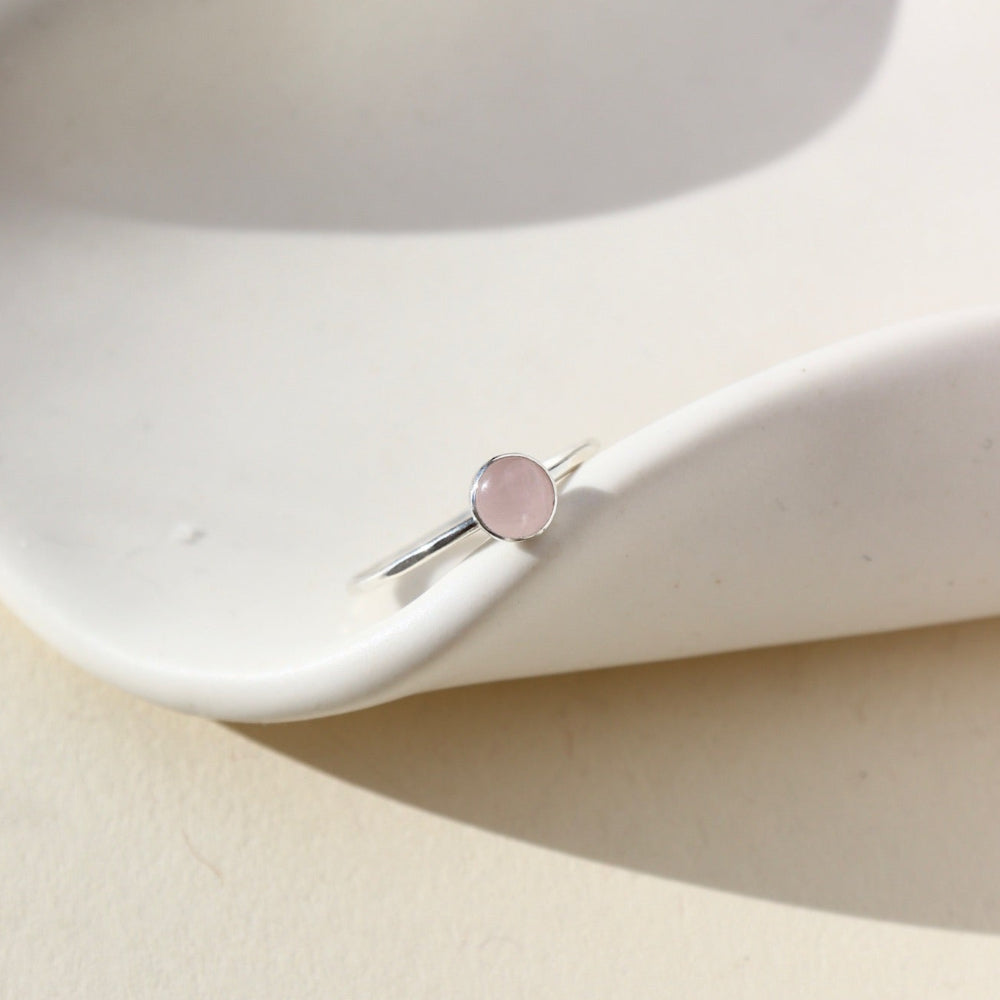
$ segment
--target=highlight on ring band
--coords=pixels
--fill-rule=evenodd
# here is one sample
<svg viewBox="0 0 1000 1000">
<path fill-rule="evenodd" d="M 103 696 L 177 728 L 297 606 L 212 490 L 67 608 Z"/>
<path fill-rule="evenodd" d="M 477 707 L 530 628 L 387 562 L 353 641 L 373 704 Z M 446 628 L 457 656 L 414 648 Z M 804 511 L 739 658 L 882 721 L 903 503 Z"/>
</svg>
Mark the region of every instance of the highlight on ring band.
<svg viewBox="0 0 1000 1000">
<path fill-rule="evenodd" d="M 402 575 L 466 536 L 481 531 L 495 539 L 507 542 L 521 542 L 539 535 L 549 527 L 555 516 L 558 503 L 558 485 L 599 449 L 596 439 L 589 439 L 575 447 L 543 463 L 525 454 L 512 452 L 496 455 L 483 464 L 475 474 L 469 492 L 469 509 L 421 539 L 368 568 L 351 579 L 348 584 L 349 590 L 362 591 Z"/>
</svg>

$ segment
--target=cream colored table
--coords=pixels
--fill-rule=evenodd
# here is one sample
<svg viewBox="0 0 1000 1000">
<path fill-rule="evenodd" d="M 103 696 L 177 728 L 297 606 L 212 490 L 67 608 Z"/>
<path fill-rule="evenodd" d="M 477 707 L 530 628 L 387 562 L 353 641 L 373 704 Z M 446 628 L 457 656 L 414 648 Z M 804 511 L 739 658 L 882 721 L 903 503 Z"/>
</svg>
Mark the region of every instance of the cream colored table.
<svg viewBox="0 0 1000 1000">
<path fill-rule="evenodd" d="M 591 347 L 557 388 L 558 406 L 516 417 L 522 431 L 538 423 L 556 449 L 581 431 L 567 402 L 586 396 L 600 432 L 613 439 L 704 393 L 801 351 L 900 319 L 996 301 L 1000 255 L 1000 13 L 989 3 L 907 0 L 861 5 L 702 5 L 622 6 L 618 19 L 570 32 L 579 5 L 553 6 L 544 24 L 523 4 L 498 22 L 494 5 L 435 4 L 346 11 L 343 38 L 380 39 L 380 63 L 356 79 L 378 93 L 385 118 L 364 119 L 348 99 L 322 157 L 307 166 L 281 152 L 318 128 L 309 86 L 326 79 L 350 89 L 364 59 L 331 60 L 291 25 L 337 17 L 341 7 L 300 1 L 279 21 L 268 4 L 57 5 L 6 1 L 0 8 L 0 252 L 4 321 L 47 334 L 106 321 L 109 281 L 127 273 L 114 320 L 177 328 L 206 318 L 258 351 L 279 320 L 301 331 L 334 315 L 364 338 L 406 322 L 439 347 L 472 328 L 484 339 L 516 329 L 508 362 L 547 330 Z M 437 693 L 318 723 L 227 728 L 155 708 L 81 673 L 5 614 L 0 620 L 0 987 L 10 997 L 210 996 L 271 997 L 994 997 L 1000 976 L 1000 630 L 995 621 Z M 531 58 L 562 51 L 574 62 L 603 45 L 614 55 L 580 92 L 538 94 Z M 505 429 L 499 389 L 479 426 L 461 427 L 426 476 L 442 490 L 420 516 L 446 500 L 447 469 Z M 247 96 L 231 89 L 248 66 L 296 65 L 289 92 L 253 92 L 254 115 L 226 114 Z M 670 128 L 650 138 L 647 117 L 627 111 L 652 94 L 670 93 Z M 510 150 L 530 152 L 497 198 L 484 168 Z M 428 100 L 423 128 L 393 132 L 401 93 Z M 474 74 L 464 103 L 441 104 L 440 67 Z M 458 152 L 471 179 L 437 199 L 442 167 Z M 526 132 L 491 131 L 506 103 L 527 105 Z M 453 425 L 455 398 L 429 405 L 421 420 L 442 433 Z M 127 624 L 118 605 L 95 599 L 87 614 L 110 628 Z M 628 389 L 608 398 L 592 391 L 595 370 Z M 44 515 L 66 498 L 55 483 L 36 498 Z M 514 401 L 539 398 L 547 380 L 536 372 Z M 412 62 L 414 38 L 436 57 Z M 329 301 L 307 300 L 324 279 Z M 357 561 L 377 555 L 357 538 Z"/>
<path fill-rule="evenodd" d="M 93 680 L 48 651 L 8 617 L 1 618 L 5 697 L 0 704 L 0 823 L 0 960 L 6 997 L 199 997 L 608 997 L 993 997 L 1000 974 L 1000 837 L 1000 624 L 994 621 L 879 637 L 454 690 L 313 723 L 233 728 L 156 709 Z"/>
</svg>

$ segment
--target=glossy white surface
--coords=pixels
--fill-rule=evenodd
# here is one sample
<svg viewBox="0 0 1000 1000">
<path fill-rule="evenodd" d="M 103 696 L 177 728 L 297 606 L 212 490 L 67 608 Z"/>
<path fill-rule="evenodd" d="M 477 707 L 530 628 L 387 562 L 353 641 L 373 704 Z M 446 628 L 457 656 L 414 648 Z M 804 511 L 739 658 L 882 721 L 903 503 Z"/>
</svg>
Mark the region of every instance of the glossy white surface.
<svg viewBox="0 0 1000 1000">
<path fill-rule="evenodd" d="M 675 39 L 687 73 L 711 50 L 716 86 L 639 108 L 633 121 L 601 114 L 565 148 L 621 149 L 623 127 L 649 139 L 634 161 L 670 167 L 625 177 L 619 158 L 589 160 L 558 195 L 534 185 L 550 155 L 550 117 L 565 114 L 567 67 L 586 78 L 598 53 L 631 85 L 620 49 L 593 23 L 565 42 L 550 67 L 553 105 L 526 105 L 503 60 L 476 59 L 489 110 L 477 146 L 462 105 L 407 134 L 428 100 L 468 68 L 460 45 L 453 64 L 414 44 L 397 58 L 409 21 L 386 33 L 324 4 L 295 6 L 277 42 L 269 10 L 243 6 L 237 33 L 228 7 L 90 4 L 17 6 L 0 25 L 2 151 L 0 155 L 0 389 L 0 593 L 13 608 L 75 660 L 133 691 L 177 707 L 226 717 L 279 718 L 333 711 L 431 685 L 913 624 L 996 610 L 995 578 L 985 566 L 996 537 L 975 519 L 996 472 L 984 402 L 991 328 L 957 335 L 942 360 L 933 335 L 913 355 L 899 334 L 894 359 L 873 348 L 879 386 L 844 348 L 799 379 L 793 367 L 680 414 L 601 455 L 573 481 L 579 517 L 562 518 L 533 552 L 486 550 L 388 618 L 347 602 L 342 583 L 358 567 L 450 513 L 469 473 L 489 454 L 518 447 L 542 455 L 590 433 L 612 443 L 711 390 L 816 346 L 901 317 L 992 299 L 999 216 L 995 141 L 977 113 L 1000 93 L 992 38 L 974 4 L 960 17 L 906 4 L 889 34 L 891 5 L 824 9 L 775 4 L 754 11 L 755 39 L 733 60 L 717 34 L 732 15 L 722 4 L 697 24 L 669 5 L 657 32 L 626 32 L 641 56 L 659 37 Z M 334 88 L 326 73 L 360 72 L 361 64 L 397 67 L 373 89 Z M 378 110 L 368 140 L 344 150 L 350 98 Z M 385 136 L 415 135 L 402 160 L 424 165 L 403 181 L 376 169 L 400 153 Z M 488 36 L 498 53 L 537 38 L 523 16 Z M 470 32 L 487 6 L 436 13 L 432 23 Z M 320 60 L 317 38 L 355 40 L 338 62 Z M 955 396 L 937 373 L 950 370 L 973 391 Z M 486 192 L 479 167 L 506 144 Z M 623 84 L 606 97 L 630 108 L 636 94 Z M 767 442 L 752 437 L 759 406 L 767 413 Z M 698 192 L 694 188 L 770 161 L 768 166 Z M 840 441 L 845 419 L 861 448 L 855 456 Z M 842 484 L 851 507 L 824 515 Z M 742 473 L 748 456 L 764 458 L 760 479 Z M 898 445 L 918 427 L 920 448 Z M 928 391 L 939 414 L 913 398 Z M 746 79 L 772 79 L 758 94 Z"/>
</svg>

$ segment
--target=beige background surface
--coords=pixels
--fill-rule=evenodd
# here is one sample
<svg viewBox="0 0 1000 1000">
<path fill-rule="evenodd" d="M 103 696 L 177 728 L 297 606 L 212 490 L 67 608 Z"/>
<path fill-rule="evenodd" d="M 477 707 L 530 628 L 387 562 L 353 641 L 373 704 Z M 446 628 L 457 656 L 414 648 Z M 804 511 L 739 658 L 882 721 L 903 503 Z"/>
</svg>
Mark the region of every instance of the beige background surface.
<svg viewBox="0 0 1000 1000">
<path fill-rule="evenodd" d="M 450 691 L 315 723 L 272 727 L 231 727 L 151 707 L 82 674 L 5 615 L 0 620 L 0 653 L 6 693 L 0 704 L 0 960 L 4 996 L 17 997 L 663 997 L 993 997 L 1000 977 L 1000 621 L 982 621 L 915 632 Z"/>
</svg>

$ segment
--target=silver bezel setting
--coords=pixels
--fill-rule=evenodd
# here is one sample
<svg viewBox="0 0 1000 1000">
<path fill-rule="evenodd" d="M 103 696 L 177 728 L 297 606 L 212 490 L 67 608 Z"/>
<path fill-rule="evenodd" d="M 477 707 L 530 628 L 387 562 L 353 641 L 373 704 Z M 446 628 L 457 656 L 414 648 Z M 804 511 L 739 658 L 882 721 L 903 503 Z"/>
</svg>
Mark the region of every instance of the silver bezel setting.
<svg viewBox="0 0 1000 1000">
<path fill-rule="evenodd" d="M 512 542 L 526 541 L 543 533 L 553 521 L 558 505 L 558 491 L 555 480 L 544 463 L 540 462 L 532 456 L 517 452 L 507 452 L 493 456 L 479 468 L 472 481 L 469 494 L 471 516 L 479 527 L 492 537 L 501 541 Z M 490 529 L 480 518 L 477 508 L 477 492 L 480 481 L 483 475 L 495 462 L 507 458 L 520 458 L 529 461 L 539 468 L 546 476 L 552 488 L 553 502 L 552 509 L 549 516 L 544 525 L 531 535 L 512 537 L 498 534 Z"/>
</svg>

